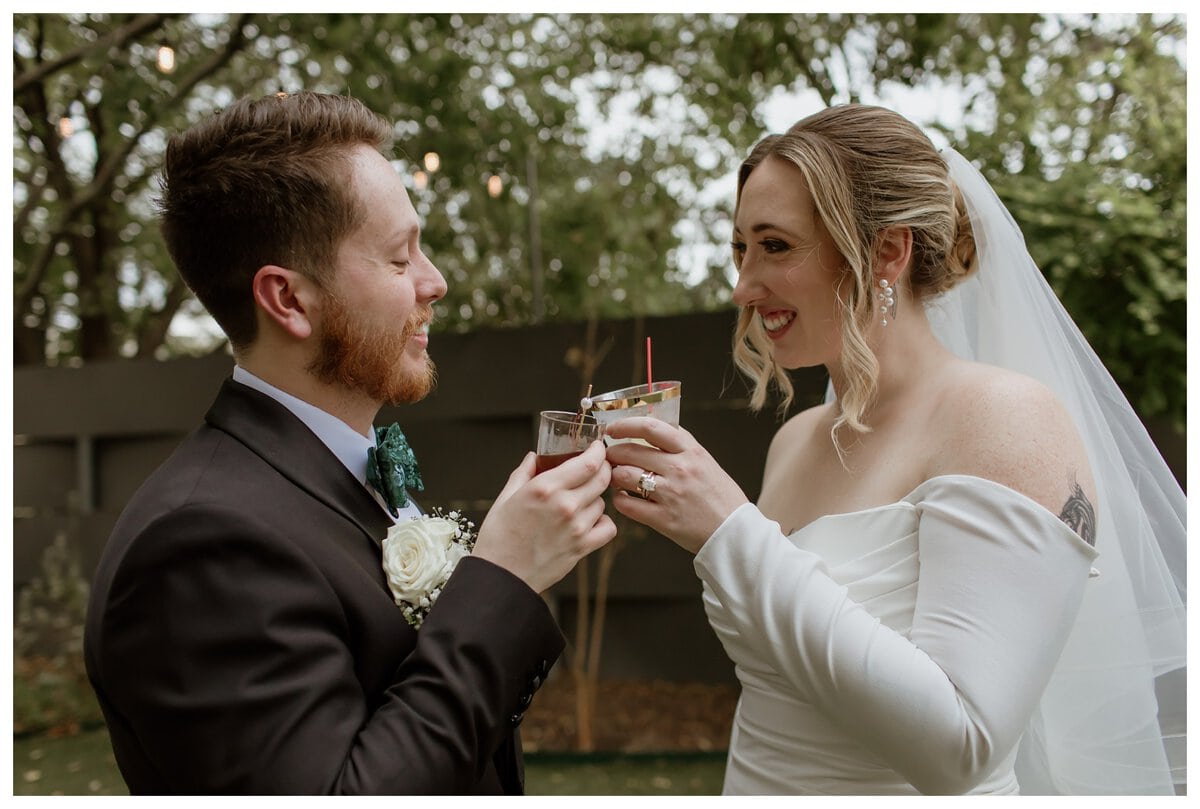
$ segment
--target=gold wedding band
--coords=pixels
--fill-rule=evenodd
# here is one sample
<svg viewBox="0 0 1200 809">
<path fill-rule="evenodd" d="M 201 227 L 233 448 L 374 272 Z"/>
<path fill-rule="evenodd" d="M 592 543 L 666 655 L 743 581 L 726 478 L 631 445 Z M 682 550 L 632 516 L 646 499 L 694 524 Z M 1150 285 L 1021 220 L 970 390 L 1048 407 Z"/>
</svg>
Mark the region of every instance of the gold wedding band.
<svg viewBox="0 0 1200 809">
<path fill-rule="evenodd" d="M 643 499 L 649 499 L 649 495 L 655 491 L 656 487 L 656 477 L 654 472 L 647 470 L 642 472 L 637 485 L 637 493 Z"/>
</svg>

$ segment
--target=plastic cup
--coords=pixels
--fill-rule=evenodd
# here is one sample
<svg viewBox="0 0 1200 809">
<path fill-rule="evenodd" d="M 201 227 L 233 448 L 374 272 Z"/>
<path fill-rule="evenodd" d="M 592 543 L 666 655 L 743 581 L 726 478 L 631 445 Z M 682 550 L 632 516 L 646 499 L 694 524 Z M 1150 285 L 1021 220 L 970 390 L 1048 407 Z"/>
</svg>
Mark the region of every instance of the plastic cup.
<svg viewBox="0 0 1200 809">
<path fill-rule="evenodd" d="M 607 392 L 591 397 L 591 408 L 589 412 L 594 415 L 597 421 L 607 427 L 618 420 L 635 416 L 652 416 L 674 426 L 679 426 L 681 399 L 681 381 L 667 380 L 633 386 Z M 606 443 L 612 444 L 634 439 L 614 439 L 606 437 Z"/>
<path fill-rule="evenodd" d="M 604 436 L 604 426 L 592 415 L 566 411 L 541 411 L 539 419 L 536 454 L 536 473 L 544 472 L 584 452 L 592 442 Z"/>
</svg>

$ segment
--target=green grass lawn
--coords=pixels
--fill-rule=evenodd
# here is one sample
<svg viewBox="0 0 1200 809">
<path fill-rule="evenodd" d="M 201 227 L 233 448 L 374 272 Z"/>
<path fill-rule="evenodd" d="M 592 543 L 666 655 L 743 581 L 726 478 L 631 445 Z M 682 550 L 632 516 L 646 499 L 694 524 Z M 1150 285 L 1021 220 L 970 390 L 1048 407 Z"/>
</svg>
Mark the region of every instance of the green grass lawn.
<svg viewBox="0 0 1200 809">
<path fill-rule="evenodd" d="M 590 757 L 544 754 L 526 756 L 526 792 L 530 795 L 720 795 L 725 766 L 724 752 L 719 754 L 629 755 L 594 756 Z"/>
<path fill-rule="evenodd" d="M 714 795 L 720 793 L 725 763 L 723 754 L 643 755 L 611 755 L 581 756 L 537 753 L 526 758 L 526 788 L 529 795 Z M 13 786 L 15 795 L 119 795 L 128 793 L 116 767 L 105 729 L 98 729 L 63 738 L 33 737 L 13 739 L 14 771 Z"/>
<path fill-rule="evenodd" d="M 14 767 L 13 782 L 14 795 L 126 795 L 128 791 L 117 769 L 106 730 L 100 729 L 60 738 L 34 736 L 14 739 L 13 748 Z"/>
</svg>

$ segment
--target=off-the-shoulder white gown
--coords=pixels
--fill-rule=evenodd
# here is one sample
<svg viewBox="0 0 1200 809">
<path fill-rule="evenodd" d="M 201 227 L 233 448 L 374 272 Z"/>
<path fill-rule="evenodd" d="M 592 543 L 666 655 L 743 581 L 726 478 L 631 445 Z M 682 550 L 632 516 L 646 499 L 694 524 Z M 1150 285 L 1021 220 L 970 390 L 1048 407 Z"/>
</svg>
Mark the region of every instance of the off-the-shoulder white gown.
<svg viewBox="0 0 1200 809">
<path fill-rule="evenodd" d="M 1023 495 L 992 481 L 952 474 L 929 479 L 898 503 L 818 519 L 788 536 L 750 503 L 733 512 L 695 557 L 709 619 L 735 666 L 742 688 L 731 738 L 724 789 L 726 794 L 904 794 L 1018 793 L 1013 766 L 1017 745 L 1055 665 L 1078 610 L 1096 552 L 1052 513 Z"/>
</svg>

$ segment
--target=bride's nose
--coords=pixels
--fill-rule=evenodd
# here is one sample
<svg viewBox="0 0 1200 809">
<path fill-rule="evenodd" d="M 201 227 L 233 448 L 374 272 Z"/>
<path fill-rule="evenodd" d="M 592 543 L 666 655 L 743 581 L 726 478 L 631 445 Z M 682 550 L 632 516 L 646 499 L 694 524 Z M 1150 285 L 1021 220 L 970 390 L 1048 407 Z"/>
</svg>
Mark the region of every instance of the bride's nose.
<svg viewBox="0 0 1200 809">
<path fill-rule="evenodd" d="M 748 256 L 742 261 L 738 271 L 738 278 L 733 291 L 732 298 L 735 304 L 743 307 L 752 306 L 765 297 L 765 287 L 760 283 L 758 274 L 754 271 L 753 262 L 748 261 Z"/>
</svg>

